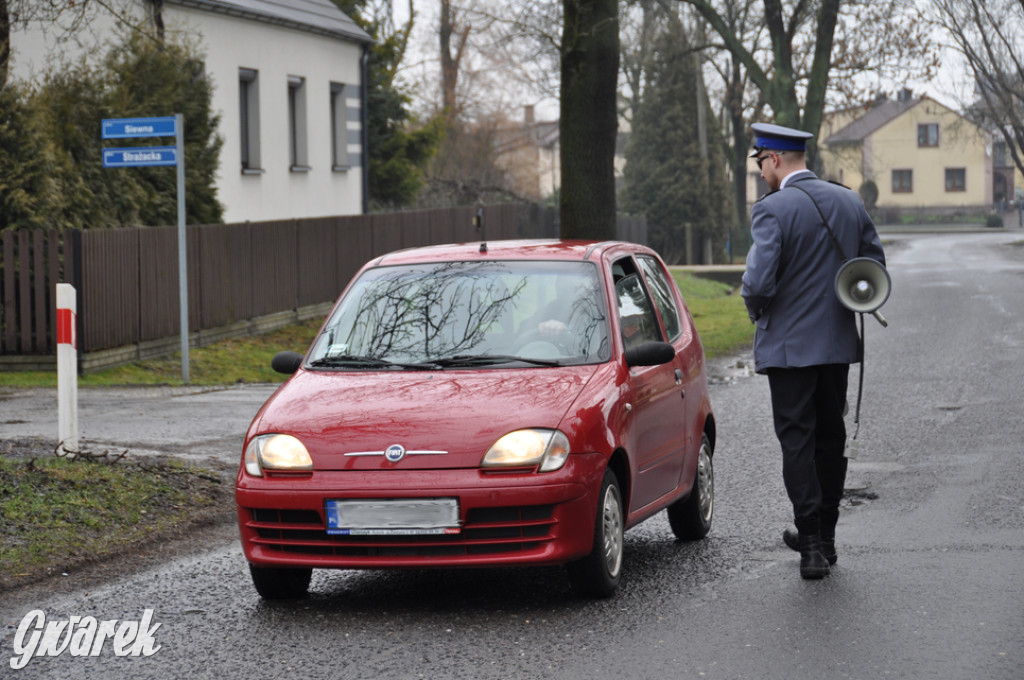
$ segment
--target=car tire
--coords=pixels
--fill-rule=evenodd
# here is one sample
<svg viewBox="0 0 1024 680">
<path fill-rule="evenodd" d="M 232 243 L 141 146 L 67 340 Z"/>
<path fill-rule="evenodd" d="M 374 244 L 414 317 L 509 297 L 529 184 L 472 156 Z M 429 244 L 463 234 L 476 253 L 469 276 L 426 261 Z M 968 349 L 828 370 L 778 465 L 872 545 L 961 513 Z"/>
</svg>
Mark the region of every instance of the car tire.
<svg viewBox="0 0 1024 680">
<path fill-rule="evenodd" d="M 301 598 L 307 594 L 312 574 L 312 568 L 289 568 L 261 567 L 249 564 L 250 572 L 253 583 L 257 591 L 262 598 L 272 600 Z"/>
<path fill-rule="evenodd" d="M 707 435 L 703 435 L 698 457 L 697 469 L 691 493 L 685 498 L 675 502 L 667 508 L 669 523 L 675 535 L 681 540 L 690 541 L 702 539 L 707 535 L 711 527 L 714 508 L 714 476 L 710 442 Z"/>
<path fill-rule="evenodd" d="M 583 596 L 603 598 L 613 595 L 620 581 L 623 563 L 624 543 L 624 509 L 618 479 L 609 468 L 605 472 L 598 498 L 592 552 L 587 556 L 567 565 L 567 571 L 572 589 Z"/>
</svg>

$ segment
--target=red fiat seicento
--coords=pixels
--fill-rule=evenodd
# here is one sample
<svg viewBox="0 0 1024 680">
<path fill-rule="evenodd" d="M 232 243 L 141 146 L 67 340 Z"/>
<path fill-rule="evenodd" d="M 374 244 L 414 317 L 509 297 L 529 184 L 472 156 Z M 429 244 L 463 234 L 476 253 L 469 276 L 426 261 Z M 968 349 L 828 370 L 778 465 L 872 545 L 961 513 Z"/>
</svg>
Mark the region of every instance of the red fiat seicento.
<svg viewBox="0 0 1024 680">
<path fill-rule="evenodd" d="M 265 598 L 294 598 L 307 593 L 313 568 L 354 569 L 565 565 L 572 588 L 591 597 L 613 595 L 623 573 L 623 532 L 664 509 L 674 534 L 684 540 L 702 539 L 709 531 L 713 515 L 715 422 L 707 391 L 703 347 L 683 298 L 660 257 L 648 247 L 621 242 L 507 241 L 418 248 L 383 255 L 366 264 L 347 286 L 305 356 L 285 351 L 274 357 L 274 369 L 293 375 L 262 405 L 247 433 L 235 490 L 242 544 L 256 590 Z"/>
</svg>

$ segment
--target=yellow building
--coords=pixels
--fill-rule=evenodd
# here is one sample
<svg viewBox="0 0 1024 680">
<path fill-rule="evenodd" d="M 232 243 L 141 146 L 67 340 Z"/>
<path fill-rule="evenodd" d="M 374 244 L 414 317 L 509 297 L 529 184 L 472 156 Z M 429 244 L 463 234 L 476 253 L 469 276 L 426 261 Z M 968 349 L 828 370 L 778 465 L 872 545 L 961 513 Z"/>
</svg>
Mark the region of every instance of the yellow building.
<svg viewBox="0 0 1024 680">
<path fill-rule="evenodd" d="M 1003 138 L 930 97 L 914 97 L 905 89 L 894 101 L 883 96 L 863 105 L 825 113 L 817 138 L 819 154 L 816 170 L 821 178 L 839 182 L 859 192 L 868 180 L 875 183 L 878 193 L 874 213 L 882 222 L 911 219 L 960 218 L 1016 209 L 1016 203 L 1024 202 L 1024 178 L 1015 168 Z M 747 164 L 747 197 L 750 204 L 769 190 L 751 158 Z"/>
<path fill-rule="evenodd" d="M 874 182 L 878 190 L 878 208 L 982 208 L 997 201 L 994 184 L 993 141 L 989 133 L 963 116 L 929 97 L 914 98 L 905 90 L 896 100 L 880 99 L 865 107 L 826 114 L 819 138 L 819 152 L 824 178 L 840 182 L 858 191 L 868 179 Z M 998 198 L 1009 198 L 1003 185 Z"/>
</svg>

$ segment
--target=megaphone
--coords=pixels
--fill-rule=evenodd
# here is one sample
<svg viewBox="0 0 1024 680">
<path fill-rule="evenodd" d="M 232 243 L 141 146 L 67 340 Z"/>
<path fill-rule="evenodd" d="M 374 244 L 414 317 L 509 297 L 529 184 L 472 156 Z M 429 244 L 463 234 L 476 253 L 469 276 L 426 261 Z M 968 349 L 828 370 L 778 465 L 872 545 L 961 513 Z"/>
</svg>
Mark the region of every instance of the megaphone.
<svg viewBox="0 0 1024 680">
<path fill-rule="evenodd" d="M 891 279 L 885 267 L 875 260 L 865 257 L 851 259 L 844 263 L 837 273 L 835 280 L 835 288 L 838 299 L 846 308 L 859 313 L 871 313 L 886 328 L 888 323 L 877 310 L 887 301 L 891 290 Z"/>
</svg>

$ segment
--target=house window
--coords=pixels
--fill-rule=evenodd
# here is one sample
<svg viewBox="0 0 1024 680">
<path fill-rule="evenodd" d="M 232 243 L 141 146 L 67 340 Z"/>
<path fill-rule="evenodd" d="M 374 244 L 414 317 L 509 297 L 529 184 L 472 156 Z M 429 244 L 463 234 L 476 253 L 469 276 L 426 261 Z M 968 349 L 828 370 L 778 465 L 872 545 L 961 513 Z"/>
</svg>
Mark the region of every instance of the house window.
<svg viewBox="0 0 1024 680">
<path fill-rule="evenodd" d="M 290 154 L 290 169 L 294 172 L 305 172 L 309 170 L 308 157 L 306 110 L 306 96 L 305 79 L 301 77 L 289 76 L 288 81 L 289 144 Z"/>
<path fill-rule="evenodd" d="M 1005 141 L 996 141 L 993 145 L 993 166 L 998 167 L 1005 167 L 1011 164 L 1008 159 L 1007 147 Z"/>
<path fill-rule="evenodd" d="M 330 82 L 330 110 L 332 153 L 332 171 L 343 171 L 349 169 L 347 115 L 347 105 L 345 93 L 346 88 L 342 83 Z"/>
<path fill-rule="evenodd" d="M 257 174 L 262 172 L 260 162 L 259 105 L 258 70 L 241 68 L 239 72 L 241 169 L 244 174 Z"/>
<path fill-rule="evenodd" d="M 892 193 L 912 193 L 913 189 L 913 170 L 908 169 L 892 170 Z"/>
<path fill-rule="evenodd" d="M 939 127 L 937 123 L 929 124 L 918 124 L 918 147 L 939 147 Z"/>
<path fill-rule="evenodd" d="M 947 168 L 945 171 L 945 189 L 947 192 L 966 191 L 965 175 L 967 171 L 963 168 Z"/>
</svg>

